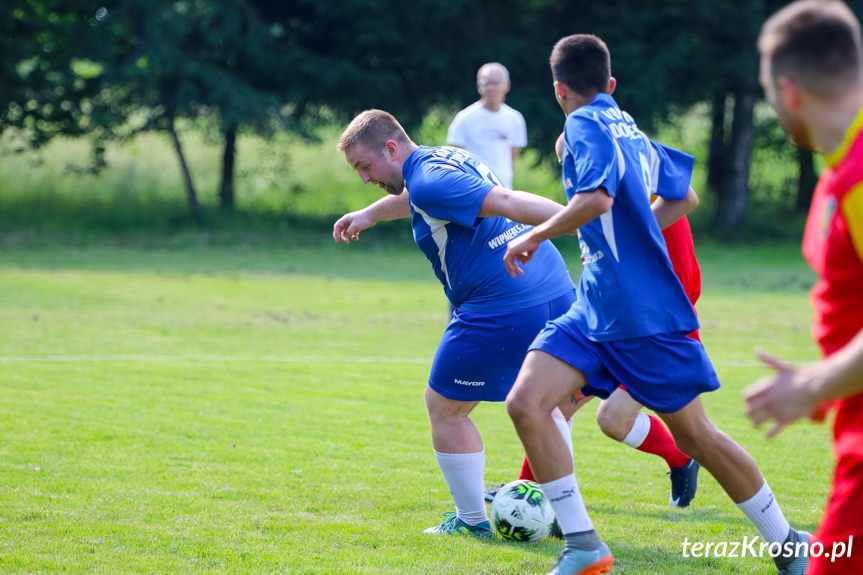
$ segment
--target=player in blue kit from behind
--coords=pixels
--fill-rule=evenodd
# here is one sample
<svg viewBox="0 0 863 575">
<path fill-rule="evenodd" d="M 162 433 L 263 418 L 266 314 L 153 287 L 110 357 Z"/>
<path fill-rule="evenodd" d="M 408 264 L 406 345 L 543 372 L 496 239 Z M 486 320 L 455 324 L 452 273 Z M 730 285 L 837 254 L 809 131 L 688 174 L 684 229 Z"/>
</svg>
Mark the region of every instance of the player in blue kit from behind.
<svg viewBox="0 0 863 575">
<path fill-rule="evenodd" d="M 555 46 L 550 59 L 556 98 L 567 116 L 564 129 L 563 182 L 569 202 L 563 211 L 511 241 L 503 260 L 514 277 L 529 277 L 534 269 L 518 267 L 533 258 L 539 244 L 577 228 L 584 267 L 578 286 L 579 302 L 543 330 L 533 342 L 506 404 L 535 474 L 551 502 L 567 544 L 550 575 L 584 575 L 608 572 L 613 560 L 609 549 L 596 535 L 582 499 L 565 446 L 554 433 L 549 415 L 562 400 L 577 391 L 606 398 L 622 382 L 635 400 L 660 414 L 680 449 L 707 469 L 754 525 L 765 542 L 782 544 L 782 553 L 775 560 L 780 574 L 803 575 L 807 561 L 804 544 L 809 535 L 791 528 L 753 459 L 733 440 L 714 426 L 705 414 L 699 395 L 719 388 L 718 378 L 701 343 L 685 336 L 699 326 L 692 307 L 670 263 L 660 229 L 681 216 L 689 190 L 692 160 L 684 154 L 652 143 L 611 97 L 616 82 L 612 76 L 607 46 L 596 36 L 579 34 L 563 38 Z M 651 193 L 661 196 L 651 208 Z"/>
<path fill-rule="evenodd" d="M 501 261 L 508 242 L 563 208 L 560 204 L 546 199 L 524 201 L 531 195 L 502 187 L 489 168 L 467 151 L 453 147 L 423 147 L 413 143 L 393 116 L 377 109 L 360 113 L 344 131 L 337 146 L 365 183 L 374 183 L 390 194 L 361 210 L 344 215 L 333 226 L 334 241 L 357 241 L 359 233 L 381 221 L 410 217 L 415 242 L 428 259 L 455 310 L 434 357 L 425 396 L 434 452 L 455 504 L 456 513 L 441 524 L 424 530 L 428 533 L 493 536 L 483 495 L 485 455 L 482 439 L 469 414 L 479 401 L 504 402 L 530 343 L 546 322 L 564 313 L 576 299 L 574 286 L 561 256 L 549 241 L 537 247 L 531 276 L 512 278 Z M 559 411 L 555 409 L 555 421 L 562 439 L 569 445 L 567 458 L 572 462 L 571 432 Z M 517 214 L 519 223 L 506 219 Z"/>
</svg>

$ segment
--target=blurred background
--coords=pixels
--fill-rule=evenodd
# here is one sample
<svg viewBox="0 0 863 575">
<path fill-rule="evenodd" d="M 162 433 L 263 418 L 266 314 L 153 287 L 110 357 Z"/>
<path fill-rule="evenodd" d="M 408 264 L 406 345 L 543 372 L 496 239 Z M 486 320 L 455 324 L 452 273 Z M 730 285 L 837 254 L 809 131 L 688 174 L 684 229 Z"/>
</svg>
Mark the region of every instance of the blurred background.
<svg viewBox="0 0 863 575">
<path fill-rule="evenodd" d="M 764 101 L 758 82 L 757 35 L 765 18 L 787 2 L 764 0 L 571 1 L 369 0 L 119 0 L 95 3 L 78 0 L 2 0 L 4 17 L 0 21 L 0 236 L 3 245 L 193 236 L 213 241 L 258 238 L 266 242 L 321 241 L 336 217 L 378 198 L 381 190 L 363 184 L 334 147 L 342 128 L 357 112 L 374 106 L 394 113 L 418 144 L 444 144 L 448 125 L 456 111 L 477 100 L 476 71 L 484 62 L 499 61 L 509 68 L 513 87 L 506 101 L 525 116 L 530 142 L 516 165 L 514 187 L 564 201 L 552 147 L 564 118 L 554 99 L 547 57 L 558 38 L 573 33 L 594 32 L 608 43 L 618 87 L 614 97 L 650 137 L 696 156 L 694 181 L 703 205 L 691 216 L 696 237 L 746 243 L 797 241 L 822 160 L 791 145 Z M 408 238 L 407 229 L 383 226 L 383 237 Z M 849 5 L 860 17 L 863 0 Z"/>
</svg>

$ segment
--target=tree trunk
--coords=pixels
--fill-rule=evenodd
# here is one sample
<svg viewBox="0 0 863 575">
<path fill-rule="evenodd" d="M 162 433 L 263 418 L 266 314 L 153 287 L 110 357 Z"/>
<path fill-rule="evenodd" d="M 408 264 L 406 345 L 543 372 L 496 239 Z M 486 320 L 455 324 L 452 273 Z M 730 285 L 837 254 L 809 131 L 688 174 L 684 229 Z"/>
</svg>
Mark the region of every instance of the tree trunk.
<svg viewBox="0 0 863 575">
<path fill-rule="evenodd" d="M 712 102 L 711 117 L 711 133 L 709 145 L 707 184 L 708 188 L 716 194 L 720 194 L 725 185 L 728 166 L 727 155 L 728 151 L 725 140 L 725 117 L 727 94 L 724 92 L 714 94 Z"/>
<path fill-rule="evenodd" d="M 235 194 L 234 181 L 236 149 L 236 143 L 237 129 L 235 125 L 231 125 L 224 131 L 224 144 L 221 181 L 219 191 L 220 210 L 227 212 L 233 212 L 235 208 Z"/>
<path fill-rule="evenodd" d="M 817 179 L 817 175 L 815 171 L 813 152 L 798 148 L 797 158 L 799 167 L 797 192 L 795 206 L 795 211 L 802 213 L 806 213 L 809 209 Z"/>
<path fill-rule="evenodd" d="M 199 202 L 194 184 L 182 148 L 175 126 L 174 119 L 171 118 L 169 124 L 169 131 L 172 138 L 173 144 L 179 160 L 183 174 L 187 193 L 187 197 L 190 215 L 197 224 L 203 223 L 203 210 Z"/>
<path fill-rule="evenodd" d="M 757 97 L 754 90 L 743 88 L 736 92 L 735 97 L 729 160 L 729 172 L 720 194 L 714 223 L 719 230 L 726 233 L 733 232 L 742 224 L 745 217 L 748 200 L 748 186 L 750 163 L 754 133 L 754 108 Z"/>
</svg>

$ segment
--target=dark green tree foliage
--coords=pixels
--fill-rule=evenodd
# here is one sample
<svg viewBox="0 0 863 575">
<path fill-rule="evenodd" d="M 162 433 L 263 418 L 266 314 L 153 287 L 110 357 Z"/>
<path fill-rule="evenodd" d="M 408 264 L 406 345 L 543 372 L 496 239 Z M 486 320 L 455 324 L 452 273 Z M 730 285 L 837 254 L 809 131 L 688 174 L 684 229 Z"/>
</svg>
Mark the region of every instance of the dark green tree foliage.
<svg viewBox="0 0 863 575">
<path fill-rule="evenodd" d="M 680 111 L 704 99 L 714 85 L 720 83 L 705 64 L 707 51 L 715 48 L 705 36 L 704 22 L 699 23 L 698 3 L 691 0 L 671 0 L 660 3 L 646 3 L 633 0 L 610 0 L 606 2 L 557 2 L 546 0 L 508 0 L 497 5 L 494 10 L 476 10 L 475 26 L 471 34 L 475 46 L 458 61 L 451 73 L 463 79 L 455 94 L 461 105 L 477 98 L 473 80 L 476 69 L 485 61 L 499 60 L 510 69 L 514 89 L 507 100 L 527 116 L 532 144 L 548 155 L 553 153 L 553 143 L 562 128 L 563 116 L 553 98 L 552 81 L 548 61 L 553 44 L 563 36 L 575 33 L 593 33 L 604 39 L 612 54 L 612 72 L 619 82 L 614 98 L 648 130 L 672 111 Z"/>
<path fill-rule="evenodd" d="M 106 140 L 149 130 L 169 133 L 184 170 L 190 213 L 198 220 L 203 215 L 191 174 L 186 167 L 177 120 L 215 119 L 224 148 L 219 201 L 228 210 L 234 205 L 233 178 L 236 136 L 244 130 L 265 134 L 284 127 L 307 134 L 316 123 L 344 122 L 361 110 L 374 107 L 392 111 L 410 131 L 434 108 L 454 110 L 476 100 L 475 72 L 482 63 L 499 60 L 509 68 L 514 88 L 507 100 L 527 116 L 531 145 L 548 157 L 564 119 L 553 98 L 548 59 L 552 46 L 560 37 L 577 32 L 601 35 L 611 49 L 613 74 L 619 81 L 615 97 L 646 129 L 699 101 L 713 104 L 708 184 L 720 197 L 717 225 L 734 230 L 746 213 L 750 151 L 758 133 L 751 113 L 758 97 L 756 37 L 765 18 L 786 2 L 767 0 L 740 3 L 723 0 L 607 1 L 504 0 L 491 4 L 465 0 L 416 0 L 409 4 L 392 0 L 111 0 L 95 5 L 76 0 L 19 0 L 0 23 L 0 128 L 20 127 L 35 146 L 57 135 L 93 134 L 99 150 Z M 800 173 L 811 182 L 811 164 Z M 863 0 L 851 0 L 858 15 Z"/>
<path fill-rule="evenodd" d="M 727 234 L 733 233 L 743 220 L 747 211 L 749 190 L 747 184 L 751 161 L 752 141 L 761 146 L 767 146 L 799 165 L 797 187 L 789 187 L 788 200 L 783 202 L 799 211 L 807 210 L 816 178 L 812 154 L 807 152 L 796 153 L 787 137 L 769 138 L 775 119 L 767 120 L 771 126 L 757 125 L 752 113 L 755 101 L 763 96 L 758 80 L 758 57 L 756 40 L 764 20 L 789 2 L 782 0 L 762 0 L 744 3 L 731 3 L 720 0 L 705 0 L 695 4 L 696 19 L 693 24 L 703 36 L 702 50 L 696 53 L 700 74 L 695 77 L 710 91 L 698 94 L 697 101 L 711 101 L 713 123 L 708 162 L 708 185 L 719 198 L 718 209 L 714 223 L 719 230 Z M 859 17 L 863 8 L 863 1 L 853 0 L 849 4 Z"/>
<path fill-rule="evenodd" d="M 170 135 L 184 174 L 190 213 L 199 222 L 204 215 L 184 155 L 176 121 L 181 118 L 192 120 L 204 116 L 217 118 L 224 139 L 223 172 L 220 196 L 223 207 L 230 209 L 234 205 L 233 182 L 234 148 L 237 131 L 244 125 L 262 133 L 275 129 L 283 101 L 277 96 L 282 76 L 276 43 L 281 31 L 259 19 L 257 12 L 241 0 L 222 0 L 218 2 L 199 0 L 120 0 L 107 6 L 107 16 L 101 31 L 103 44 L 109 49 L 103 56 L 102 93 L 93 114 L 104 138 L 127 137 L 142 131 L 163 131 Z"/>
<path fill-rule="evenodd" d="M 633 114 L 643 129 L 650 130 L 656 122 L 665 120 L 671 112 L 682 111 L 699 102 L 711 102 L 713 123 L 708 160 L 708 186 L 719 199 L 714 225 L 723 232 L 732 233 L 742 224 L 748 205 L 750 160 L 756 128 L 753 111 L 757 100 L 762 96 L 758 81 L 758 60 L 756 40 L 765 19 L 787 2 L 780 0 L 760 0 L 738 3 L 721 0 L 669 0 L 659 3 L 646 3 L 633 0 L 610 0 L 602 3 L 574 2 L 567 3 L 523 2 L 522 8 L 544 25 L 537 26 L 532 43 L 545 46 L 545 61 L 532 53 L 530 62 L 524 62 L 525 69 L 530 69 L 534 85 L 550 87 L 551 79 L 546 67 L 545 75 L 531 63 L 546 62 L 551 47 L 558 38 L 568 34 L 585 32 L 597 34 L 606 41 L 612 54 L 612 72 L 619 82 L 615 97 L 624 109 Z M 534 143 L 540 140 L 546 150 L 550 149 L 548 142 L 560 128 L 560 119 L 536 112 L 532 114 Z M 811 179 L 810 168 L 802 166 L 801 175 Z M 520 89 L 517 85 L 512 100 L 518 102 Z M 787 141 L 777 145 L 788 147 Z"/>
<path fill-rule="evenodd" d="M 262 17 L 282 28 L 279 56 L 287 73 L 283 94 L 294 118 L 308 120 L 329 119 L 334 112 L 340 120 L 348 119 L 358 112 L 370 108 L 384 109 L 393 113 L 408 127 L 416 127 L 432 107 L 445 102 L 451 104 L 454 91 L 462 85 L 462 79 L 452 72 L 471 49 L 476 49 L 476 37 L 470 33 L 468 14 L 471 3 L 460 1 L 443 2 L 416 0 L 408 5 L 390 0 L 369 0 L 358 2 L 292 0 L 278 3 L 253 0 Z"/>
<path fill-rule="evenodd" d="M 9 128 L 17 128 L 28 145 L 36 147 L 43 145 L 58 135 L 78 136 L 86 132 L 90 126 L 89 119 L 93 97 L 98 89 L 98 67 L 80 56 L 88 51 L 88 36 L 98 24 L 92 5 L 77 1 L 50 0 L 44 1 L 27 0 L 15 4 L 0 20 L 0 133 Z"/>
</svg>

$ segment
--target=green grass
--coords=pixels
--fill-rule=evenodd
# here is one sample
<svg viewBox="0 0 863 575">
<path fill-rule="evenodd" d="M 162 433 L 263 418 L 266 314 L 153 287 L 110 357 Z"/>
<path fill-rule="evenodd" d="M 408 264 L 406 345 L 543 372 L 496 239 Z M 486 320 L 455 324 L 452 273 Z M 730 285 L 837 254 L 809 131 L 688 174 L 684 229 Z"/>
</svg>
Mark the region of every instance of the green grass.
<svg viewBox="0 0 863 575">
<path fill-rule="evenodd" d="M 545 573 L 559 550 L 554 540 L 527 545 L 420 535 L 452 505 L 432 453 L 422 397 L 430 360 L 447 318 L 442 294 L 419 252 L 324 243 L 317 248 L 156 242 L 149 246 L 9 246 L 0 252 L 0 435 L 0 571 L 7 573 L 272 573 L 310 574 Z M 808 272 L 795 247 L 735 248 L 707 245 L 699 248 L 706 290 L 699 306 L 703 337 L 723 381 L 723 388 L 703 399 L 709 414 L 756 457 L 792 523 L 811 530 L 819 520 L 831 468 L 828 429 L 803 422 L 770 442 L 744 418 L 741 389 L 767 373 L 753 363 L 758 346 L 801 363 L 818 357 L 809 335 Z M 670 510 L 664 463 L 601 437 L 588 407 L 574 425 L 578 478 L 597 529 L 616 554 L 615 574 L 773 573 L 770 559 L 688 559 L 681 556 L 683 540 L 739 540 L 755 532 L 706 473 L 691 509 Z M 522 450 L 501 405 L 482 405 L 475 413 L 486 443 L 488 483 L 513 480 L 520 464 Z"/>
</svg>

